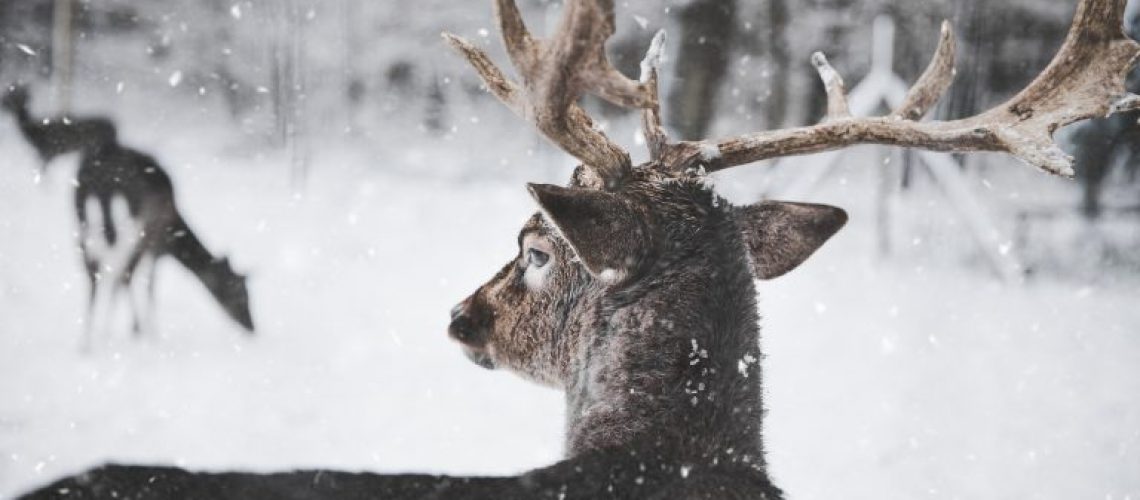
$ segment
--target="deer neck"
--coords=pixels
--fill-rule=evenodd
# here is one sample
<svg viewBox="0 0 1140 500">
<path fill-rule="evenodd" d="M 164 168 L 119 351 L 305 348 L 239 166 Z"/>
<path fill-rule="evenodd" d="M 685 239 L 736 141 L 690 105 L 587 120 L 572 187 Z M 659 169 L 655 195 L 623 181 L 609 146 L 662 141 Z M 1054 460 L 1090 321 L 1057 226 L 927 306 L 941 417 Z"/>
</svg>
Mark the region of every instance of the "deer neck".
<svg viewBox="0 0 1140 500">
<path fill-rule="evenodd" d="M 16 120 L 18 127 L 25 138 L 34 145 L 38 146 L 37 140 L 38 140 L 37 134 L 39 128 L 32 118 L 26 106 L 22 106 L 14 108 L 10 108 L 10 110 Z"/>
<path fill-rule="evenodd" d="M 216 267 L 212 265 L 218 259 L 210 253 L 184 222 L 179 218 L 170 228 L 164 251 L 172 256 L 197 277 L 208 288 L 213 290 L 217 283 L 223 282 Z"/>
<path fill-rule="evenodd" d="M 679 459 L 742 462 L 762 468 L 759 331 L 754 286 L 736 225 L 726 218 L 705 227 L 711 234 L 693 251 L 679 260 L 660 263 L 648 279 L 631 290 L 610 296 L 597 315 L 592 334 L 585 336 L 577 358 L 576 375 L 567 386 L 568 418 L 568 452 L 572 455 L 593 449 L 628 446 L 647 440 L 670 449 L 664 455 Z"/>
</svg>

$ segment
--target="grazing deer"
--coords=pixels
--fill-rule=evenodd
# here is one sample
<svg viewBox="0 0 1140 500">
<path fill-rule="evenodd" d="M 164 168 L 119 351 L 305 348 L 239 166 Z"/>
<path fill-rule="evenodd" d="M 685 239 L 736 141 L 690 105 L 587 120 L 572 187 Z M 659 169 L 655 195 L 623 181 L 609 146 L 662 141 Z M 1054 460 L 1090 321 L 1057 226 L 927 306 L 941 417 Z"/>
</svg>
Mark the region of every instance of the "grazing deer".
<svg viewBox="0 0 1140 500">
<path fill-rule="evenodd" d="M 165 255 L 171 256 L 195 275 L 231 318 L 252 334 L 254 327 L 249 307 L 246 277 L 233 271 L 227 257 L 216 257 L 209 252 L 186 223 L 176 208 L 171 180 L 153 157 L 119 144 L 114 138 L 82 155 L 75 193 L 75 207 L 80 227 L 80 244 L 91 285 L 84 339 L 84 347 L 89 349 L 95 329 L 108 327 L 119 292 L 128 291 L 135 335 L 154 332 L 154 280 L 156 259 Z"/>
<path fill-rule="evenodd" d="M 565 391 L 567 403 L 566 460 L 516 477 L 460 478 L 305 471 L 263 475 L 242 473 L 202 474 L 169 467 L 107 466 L 59 481 L 25 498 L 93 498 L 330 499 L 334 498 L 575 499 L 618 498 L 671 499 L 777 499 L 783 496 L 767 476 L 761 433 L 761 375 L 754 278 L 774 278 L 798 265 L 845 223 L 845 213 L 834 207 L 776 201 L 734 208 L 704 183 L 706 173 L 771 157 L 820 151 L 863 142 L 953 151 L 1002 150 L 1048 172 L 1071 176 L 1071 163 L 1052 142 L 1051 133 L 1065 123 L 1138 106 L 1140 99 L 1123 93 L 1122 76 L 1140 52 L 1140 46 L 1121 36 L 1121 0 L 1082 0 L 1066 43 L 1046 71 L 1011 101 L 975 117 L 949 122 L 919 122 L 948 85 L 953 73 L 953 41 L 947 25 L 934 61 L 909 93 L 904 105 L 885 118 L 854 118 L 847 113 L 842 82 L 822 56 L 812 58 L 828 86 L 829 116 L 823 124 L 712 141 L 671 142 L 660 125 L 655 69 L 662 38 L 655 38 L 638 82 L 623 77 L 605 60 L 603 44 L 613 31 L 613 3 L 608 0 L 568 0 L 555 34 L 543 40 L 529 35 L 512 0 L 497 0 L 499 27 L 522 83 L 509 81 L 480 48 L 447 34 L 448 42 L 475 67 L 491 92 L 558 146 L 582 161 L 568 186 L 529 185 L 539 209 L 521 228 L 518 253 L 487 283 L 453 309 L 449 332 L 473 362 L 487 368 L 502 368 Z M 627 152 L 600 133 L 576 102 L 586 92 L 624 106 L 641 108 L 652 159 L 634 167 Z"/>
<path fill-rule="evenodd" d="M 91 151 L 114 137 L 114 125 L 106 118 L 76 118 L 66 115 L 40 120 L 32 119 L 29 109 L 29 94 L 27 88 L 21 85 L 11 87 L 0 101 L 0 105 L 12 114 L 21 133 L 40 158 L 40 172 L 45 171 L 49 163 L 57 157 L 69 153 Z"/>
<path fill-rule="evenodd" d="M 196 276 L 232 319 L 252 333 L 253 327 L 244 275 L 234 272 L 226 258 L 213 256 L 189 228 L 175 207 L 171 180 L 152 157 L 119 144 L 116 130 L 111 121 L 103 118 L 34 120 L 27 109 L 29 97 L 26 88 L 14 87 L 3 99 L 4 106 L 14 113 L 23 135 L 38 152 L 45 165 L 54 157 L 70 151 L 81 151 L 80 164 L 76 177 L 75 208 L 80 227 L 80 245 L 91 287 L 82 346 L 89 350 L 96 329 L 109 328 L 119 294 L 126 290 L 129 296 L 135 334 L 154 333 L 154 275 L 156 259 L 164 255 L 172 256 Z"/>
</svg>

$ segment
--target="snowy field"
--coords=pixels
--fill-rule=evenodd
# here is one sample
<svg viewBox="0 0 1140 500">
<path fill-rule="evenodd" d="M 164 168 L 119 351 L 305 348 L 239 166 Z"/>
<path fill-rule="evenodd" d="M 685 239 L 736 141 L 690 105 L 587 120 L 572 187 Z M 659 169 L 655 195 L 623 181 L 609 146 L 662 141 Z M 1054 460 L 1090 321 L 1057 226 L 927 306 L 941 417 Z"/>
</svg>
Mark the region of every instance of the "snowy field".
<svg viewBox="0 0 1140 500">
<path fill-rule="evenodd" d="M 86 283 L 75 246 L 70 182 L 75 159 L 62 159 L 46 177 L 34 183 L 33 157 L 4 116 L 0 132 L 0 499 L 103 461 L 175 464 L 201 470 L 237 469 L 271 471 L 298 467 L 507 475 L 552 462 L 561 456 L 562 395 L 474 365 L 445 336 L 449 309 L 495 272 L 515 251 L 515 232 L 532 209 L 523 181 L 562 182 L 566 159 L 507 151 L 508 162 L 479 175 L 490 135 L 469 140 L 341 141 L 315 150 L 311 177 L 301 192 L 292 190 L 279 155 L 263 155 L 233 146 L 216 131 L 180 135 L 176 126 L 125 126 L 127 141 L 157 155 L 174 179 L 181 211 L 206 244 L 249 273 L 256 337 L 244 337 L 187 272 L 170 260 L 159 267 L 158 337 L 134 341 L 124 332 L 98 340 L 93 355 L 78 353 Z M 827 181 L 813 200 L 843 205 L 853 216 L 849 226 L 801 269 L 761 286 L 771 472 L 793 499 L 1140 499 L 1140 279 L 1106 270 L 1093 279 L 1043 278 L 1024 285 L 1000 285 L 984 268 L 944 256 L 963 254 L 952 217 L 932 216 L 926 223 L 952 236 L 919 242 L 891 263 L 874 257 L 873 178 L 853 169 Z M 744 175 L 719 181 L 726 192 L 747 193 L 761 166 Z M 937 214 L 945 207 L 910 200 L 907 210 Z M 520 138 L 521 123 L 508 122 L 499 137 Z"/>
</svg>

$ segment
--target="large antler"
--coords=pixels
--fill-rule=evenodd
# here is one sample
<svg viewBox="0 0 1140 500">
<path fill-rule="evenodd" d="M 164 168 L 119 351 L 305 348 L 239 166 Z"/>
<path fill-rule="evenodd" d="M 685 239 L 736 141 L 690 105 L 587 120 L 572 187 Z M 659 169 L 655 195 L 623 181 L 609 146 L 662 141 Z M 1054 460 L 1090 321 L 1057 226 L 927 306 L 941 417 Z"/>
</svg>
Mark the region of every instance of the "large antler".
<svg viewBox="0 0 1140 500">
<path fill-rule="evenodd" d="M 523 78 L 523 88 L 506 78 L 482 50 L 451 34 L 444 36 L 474 66 L 490 90 L 518 115 L 536 124 L 546 137 L 597 170 L 608 186 L 619 182 L 631 168 L 628 154 L 598 131 L 576 102 L 583 92 L 593 93 L 621 106 L 644 109 L 643 124 L 651 156 L 657 167 L 678 172 L 701 166 L 714 171 L 776 157 L 820 152 L 858 144 L 882 144 L 942 151 L 1002 151 L 1050 173 L 1073 176 L 1072 161 L 1051 139 L 1055 130 L 1072 122 L 1140 107 L 1140 97 L 1125 92 L 1123 79 L 1140 54 L 1140 45 L 1123 35 L 1124 0 L 1081 0 L 1065 42 L 1048 67 L 1021 92 L 1007 102 L 978 115 L 951 121 L 920 121 L 946 90 L 954 77 L 955 42 L 949 22 L 943 23 L 940 43 L 930 65 L 907 94 L 902 105 L 886 117 L 855 118 L 849 114 L 843 81 L 821 53 L 813 54 L 812 61 L 825 85 L 828 98 L 827 115 L 822 123 L 811 126 L 761 132 L 720 140 L 670 142 L 661 124 L 657 92 L 657 66 L 663 37 L 659 34 L 652 43 L 638 83 L 618 73 L 604 57 L 604 43 L 614 32 L 612 0 L 566 0 L 565 12 L 554 36 L 546 42 L 532 38 L 512 0 L 496 0 L 497 16 L 509 56 Z"/>
<path fill-rule="evenodd" d="M 482 50 L 460 37 L 445 32 L 445 40 L 472 64 L 490 90 L 516 114 L 535 125 L 549 140 L 597 171 L 601 178 L 611 185 L 623 179 L 631 166 L 629 154 L 594 127 L 590 118 L 576 102 L 584 92 L 594 94 L 620 106 L 638 108 L 656 106 L 656 92 L 650 90 L 646 84 L 626 78 L 609 64 L 604 52 L 604 43 L 614 33 L 613 0 L 584 1 L 568 0 L 561 20 L 553 36 L 546 40 L 536 39 L 529 33 L 513 0 L 495 0 L 496 14 L 505 46 L 512 62 L 522 79 L 522 86 L 508 79 Z"/>
<path fill-rule="evenodd" d="M 716 141 L 684 142 L 663 146 L 662 163 L 671 168 L 690 168 L 699 164 L 713 171 L 770 158 L 825 151 L 863 143 L 883 144 L 943 151 L 1003 151 L 1031 165 L 1054 174 L 1073 176 L 1072 161 L 1052 140 L 1053 133 L 1060 127 L 1073 122 L 1140 107 L 1140 97 L 1126 93 L 1123 80 L 1140 53 L 1140 45 L 1122 34 L 1125 0 L 1081 0 L 1065 42 L 1048 67 L 1014 98 L 983 113 L 959 120 L 919 122 L 949 86 L 954 75 L 954 40 L 949 23 L 943 23 L 941 41 L 932 62 L 907 95 L 902 106 L 886 117 L 854 118 L 848 114 L 842 80 L 821 54 L 815 53 L 812 60 L 824 82 L 828 97 L 828 114 L 822 123 L 814 126 L 767 131 Z"/>
</svg>

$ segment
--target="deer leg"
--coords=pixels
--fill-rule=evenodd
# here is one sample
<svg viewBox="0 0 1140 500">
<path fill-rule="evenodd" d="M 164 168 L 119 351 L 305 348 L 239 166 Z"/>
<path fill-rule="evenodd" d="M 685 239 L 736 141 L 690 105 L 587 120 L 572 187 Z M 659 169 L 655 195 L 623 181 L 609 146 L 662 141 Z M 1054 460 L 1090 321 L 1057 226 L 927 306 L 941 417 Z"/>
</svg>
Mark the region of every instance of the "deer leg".
<svg viewBox="0 0 1140 500">
<path fill-rule="evenodd" d="M 85 342 L 90 345 L 95 335 L 108 335 L 112 329 L 120 293 L 130 281 L 130 263 L 137 246 L 140 234 L 130 215 L 126 199 L 116 195 L 109 203 L 100 203 L 96 197 L 90 197 L 85 202 L 87 219 L 86 230 L 83 238 L 84 252 L 93 268 L 93 289 Z"/>
<path fill-rule="evenodd" d="M 95 285 L 92 292 L 84 338 L 82 348 L 84 352 L 92 352 L 96 337 L 106 337 L 110 328 L 111 317 L 114 309 L 114 301 L 115 287 L 102 277 L 97 275 Z"/>
<path fill-rule="evenodd" d="M 141 256 L 131 258 L 121 275 L 119 286 L 126 291 L 132 322 L 132 333 L 135 338 L 141 337 L 144 333 L 142 317 L 144 312 L 145 303 L 144 299 L 145 285 L 145 276 L 143 276 L 142 262 L 143 258 Z"/>
<path fill-rule="evenodd" d="M 100 267 L 93 273 L 92 286 L 85 329 L 83 349 L 87 351 L 91 351 L 96 336 L 102 337 L 107 335 L 114 310 L 115 298 L 117 289 L 115 277 L 109 275 L 106 267 Z"/>
<path fill-rule="evenodd" d="M 82 224 L 81 249 L 89 285 L 89 291 L 86 311 L 84 319 L 80 348 L 82 352 L 87 353 L 92 350 L 92 338 L 94 333 L 95 313 L 99 296 L 99 264 L 88 244 L 89 230 L 86 224 Z"/>
<path fill-rule="evenodd" d="M 109 248 L 109 244 L 105 236 L 103 210 L 96 196 L 90 196 L 78 203 L 80 226 L 80 246 L 89 280 L 90 289 L 81 345 L 81 350 L 89 353 L 93 346 L 93 337 L 102 317 L 99 313 L 105 300 L 106 293 L 102 278 L 103 262 Z"/>
<path fill-rule="evenodd" d="M 125 291 L 128 296 L 128 304 L 132 318 L 132 324 L 135 336 L 139 336 L 139 305 L 131 291 L 135 269 L 142 254 L 141 242 L 143 237 L 142 227 L 132 215 L 127 200 L 122 196 L 114 196 L 110 201 L 108 213 L 109 222 L 114 230 L 116 237 L 108 256 L 108 280 L 110 288 L 108 319 L 113 317 L 120 293 Z"/>
<path fill-rule="evenodd" d="M 116 273 L 116 275 L 108 278 L 108 288 L 106 306 L 104 310 L 104 335 L 109 337 L 113 335 L 116 330 L 116 323 L 121 324 L 121 320 L 117 322 L 115 317 L 121 314 L 121 297 L 125 288 L 125 278 L 120 274 Z"/>
<path fill-rule="evenodd" d="M 146 335 L 153 336 L 156 331 L 154 327 L 154 277 L 155 259 L 151 256 L 143 254 L 131 274 L 129 290 L 134 318 L 134 333 L 138 336 Z"/>
<path fill-rule="evenodd" d="M 147 279 L 146 302 L 144 324 L 153 335 L 157 334 L 156 309 L 155 292 L 157 257 L 153 256 L 149 260 L 147 271 L 148 274 Z"/>
<path fill-rule="evenodd" d="M 142 335 L 141 314 L 141 301 L 137 289 L 141 281 L 132 273 L 120 283 L 121 288 L 125 289 L 128 301 L 128 305 L 131 316 L 131 320 L 132 336 L 139 339 Z"/>
<path fill-rule="evenodd" d="M 94 313 L 97 299 L 97 269 L 90 261 L 85 258 L 85 262 L 89 279 L 89 290 L 87 306 L 83 326 L 83 331 L 80 346 L 80 350 L 85 353 L 91 352 L 92 348 L 92 344 Z"/>
</svg>

